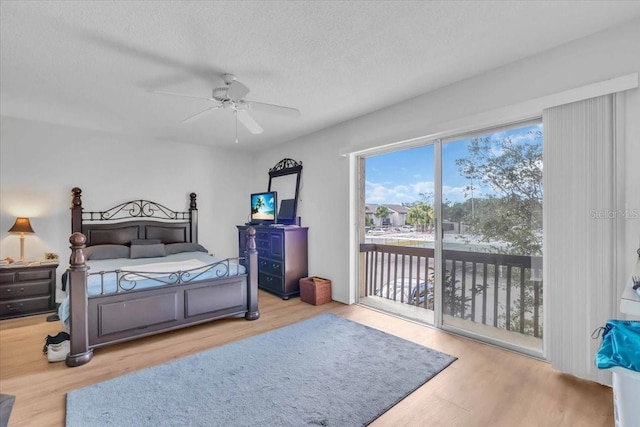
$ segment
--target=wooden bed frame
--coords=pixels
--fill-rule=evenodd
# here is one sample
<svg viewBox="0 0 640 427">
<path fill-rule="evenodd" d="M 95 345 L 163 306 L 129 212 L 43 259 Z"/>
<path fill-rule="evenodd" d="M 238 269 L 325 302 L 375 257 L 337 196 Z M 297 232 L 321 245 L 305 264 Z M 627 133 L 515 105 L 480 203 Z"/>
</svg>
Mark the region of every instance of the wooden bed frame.
<svg viewBox="0 0 640 427">
<path fill-rule="evenodd" d="M 243 264 L 248 273 L 204 280 L 182 281 L 157 287 L 90 296 L 87 292 L 88 267 L 85 261 L 84 248 L 93 244 L 126 244 L 133 239 L 159 239 L 164 243 L 197 243 L 197 214 L 196 193 L 190 193 L 189 208 L 188 212 L 176 212 L 154 202 L 143 200 L 127 202 L 102 212 L 85 212 L 82 207 L 81 188 L 72 188 L 71 222 L 72 234 L 69 240 L 71 244 L 70 266 L 68 272 L 70 315 L 70 352 L 66 358 L 66 365 L 72 367 L 88 363 L 92 357 L 94 348 L 193 325 L 224 317 L 244 315 L 247 320 L 258 320 L 257 250 L 255 244 L 255 229 L 247 233 L 247 248 Z M 175 272 L 176 277 L 182 277 L 183 272 Z"/>
</svg>

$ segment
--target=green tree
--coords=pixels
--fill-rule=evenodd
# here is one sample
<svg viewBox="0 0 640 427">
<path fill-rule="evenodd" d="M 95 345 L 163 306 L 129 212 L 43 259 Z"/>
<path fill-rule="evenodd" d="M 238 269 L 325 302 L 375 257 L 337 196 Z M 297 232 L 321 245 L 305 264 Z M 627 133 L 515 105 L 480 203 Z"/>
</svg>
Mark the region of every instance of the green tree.
<svg viewBox="0 0 640 427">
<path fill-rule="evenodd" d="M 252 213 L 255 213 L 259 212 L 261 208 L 265 205 L 264 201 L 262 197 L 258 197 L 256 201 L 255 206 L 252 207 Z"/>
<path fill-rule="evenodd" d="M 421 198 L 422 200 L 410 204 L 406 216 L 406 222 L 414 226 L 418 229 L 422 231 L 428 226 L 432 224 L 434 220 L 433 197 L 432 193 L 420 193 Z"/>
<path fill-rule="evenodd" d="M 454 222 L 467 222 L 471 221 L 472 217 L 472 200 L 466 200 L 463 202 L 453 202 L 445 200 L 442 205 L 442 213 L 443 219 L 448 220 Z"/>
<path fill-rule="evenodd" d="M 379 219 L 384 219 L 389 217 L 391 212 L 390 212 L 389 208 L 383 205 L 378 205 L 374 214 L 375 217 Z"/>
<path fill-rule="evenodd" d="M 483 199 L 475 199 L 475 207 L 471 223 L 471 233 L 484 242 L 504 242 L 509 247 L 500 249 L 509 253 L 525 255 L 538 255 L 542 253 L 542 154 L 541 131 L 532 132 L 533 140 L 515 141 L 511 138 L 495 139 L 493 135 L 471 139 L 468 148 L 469 156 L 455 160 L 461 175 L 473 182 L 480 184 L 491 189 L 494 194 Z M 470 185 L 465 189 L 470 192 L 475 188 Z"/>
</svg>

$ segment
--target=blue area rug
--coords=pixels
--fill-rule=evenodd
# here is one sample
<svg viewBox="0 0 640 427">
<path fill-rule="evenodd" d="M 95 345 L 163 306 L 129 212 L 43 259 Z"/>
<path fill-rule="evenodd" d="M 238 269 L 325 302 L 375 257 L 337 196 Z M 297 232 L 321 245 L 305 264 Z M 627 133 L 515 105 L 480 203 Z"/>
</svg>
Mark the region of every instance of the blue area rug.
<svg viewBox="0 0 640 427">
<path fill-rule="evenodd" d="M 66 427 L 104 426 L 356 426 L 367 425 L 453 362 L 456 358 L 331 314 L 324 314 L 299 323 L 70 392 L 67 396 Z"/>
<path fill-rule="evenodd" d="M 7 427 L 9 419 L 15 400 L 15 396 L 12 395 L 0 394 L 0 427 Z"/>
</svg>

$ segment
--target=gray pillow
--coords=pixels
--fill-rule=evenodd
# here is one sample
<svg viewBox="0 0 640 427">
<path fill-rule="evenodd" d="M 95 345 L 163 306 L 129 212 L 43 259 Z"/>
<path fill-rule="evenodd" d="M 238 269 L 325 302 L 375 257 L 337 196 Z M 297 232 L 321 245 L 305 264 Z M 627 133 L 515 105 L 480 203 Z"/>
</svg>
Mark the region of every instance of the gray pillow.
<svg viewBox="0 0 640 427">
<path fill-rule="evenodd" d="M 142 258 L 159 257 L 163 257 L 167 256 L 164 244 L 160 243 L 161 244 L 139 245 L 132 245 L 130 249 L 130 258 Z"/>
<path fill-rule="evenodd" d="M 148 245 L 159 244 L 163 242 L 159 239 L 132 239 L 130 243 L 131 246 L 136 245 Z"/>
<path fill-rule="evenodd" d="M 206 248 L 199 244 L 195 243 L 173 243 L 165 245 L 167 255 L 175 254 L 183 252 L 198 252 L 196 251 L 204 252 L 208 252 Z"/>
<path fill-rule="evenodd" d="M 130 254 L 130 250 L 128 246 L 123 245 L 106 244 L 102 245 L 89 246 L 83 250 L 86 260 L 97 260 L 106 259 L 125 258 L 129 258 Z"/>
</svg>

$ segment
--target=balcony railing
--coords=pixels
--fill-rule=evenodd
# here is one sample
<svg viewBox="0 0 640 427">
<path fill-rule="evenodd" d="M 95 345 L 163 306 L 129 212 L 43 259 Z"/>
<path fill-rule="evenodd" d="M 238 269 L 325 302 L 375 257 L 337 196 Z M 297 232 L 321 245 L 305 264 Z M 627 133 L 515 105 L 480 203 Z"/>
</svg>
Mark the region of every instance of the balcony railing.
<svg viewBox="0 0 640 427">
<path fill-rule="evenodd" d="M 542 257 L 536 257 L 465 251 L 445 250 L 443 254 L 444 280 L 443 299 L 443 314 L 539 338 L 542 336 L 542 280 L 541 275 Z M 434 263 L 434 249 L 428 248 L 365 243 L 360 245 L 360 252 L 365 254 L 364 279 L 364 296 L 375 296 L 427 309 L 433 309 Z"/>
</svg>

